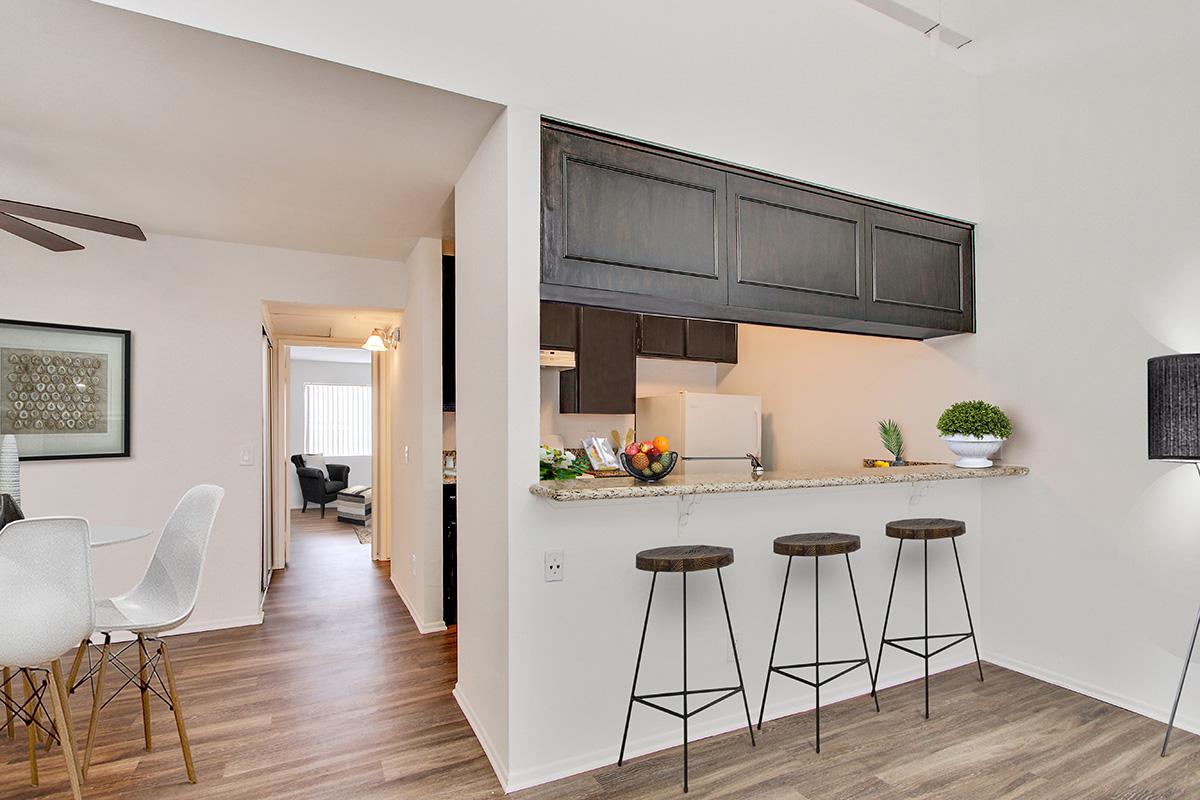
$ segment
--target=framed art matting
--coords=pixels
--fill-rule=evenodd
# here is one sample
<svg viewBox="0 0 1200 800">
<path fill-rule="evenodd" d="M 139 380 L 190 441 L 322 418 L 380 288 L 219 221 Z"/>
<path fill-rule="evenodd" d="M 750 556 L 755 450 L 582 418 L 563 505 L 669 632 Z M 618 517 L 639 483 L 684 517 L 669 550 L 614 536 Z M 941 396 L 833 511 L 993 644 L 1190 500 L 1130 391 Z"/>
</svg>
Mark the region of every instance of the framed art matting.
<svg viewBox="0 0 1200 800">
<path fill-rule="evenodd" d="M 15 435 L 21 460 L 128 457 L 130 453 L 130 331 L 0 319 L 0 435 Z"/>
</svg>

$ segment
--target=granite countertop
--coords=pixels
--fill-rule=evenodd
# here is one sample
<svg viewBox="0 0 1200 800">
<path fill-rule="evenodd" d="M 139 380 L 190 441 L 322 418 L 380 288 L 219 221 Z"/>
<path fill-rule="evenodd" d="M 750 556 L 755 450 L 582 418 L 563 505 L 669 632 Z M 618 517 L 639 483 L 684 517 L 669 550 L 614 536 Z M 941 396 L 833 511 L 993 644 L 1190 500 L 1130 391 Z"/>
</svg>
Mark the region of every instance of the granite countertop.
<svg viewBox="0 0 1200 800">
<path fill-rule="evenodd" d="M 1029 473 L 1029 467 L 1001 464 L 985 469 L 961 469 L 949 463 L 917 466 L 878 468 L 863 468 L 787 471 L 768 471 L 760 478 L 752 478 L 749 471 L 725 475 L 672 475 L 656 483 L 643 483 L 631 478 L 611 478 L 590 480 L 543 481 L 530 486 L 531 494 L 559 502 L 726 493 L 847 486 L 1023 476 Z"/>
</svg>

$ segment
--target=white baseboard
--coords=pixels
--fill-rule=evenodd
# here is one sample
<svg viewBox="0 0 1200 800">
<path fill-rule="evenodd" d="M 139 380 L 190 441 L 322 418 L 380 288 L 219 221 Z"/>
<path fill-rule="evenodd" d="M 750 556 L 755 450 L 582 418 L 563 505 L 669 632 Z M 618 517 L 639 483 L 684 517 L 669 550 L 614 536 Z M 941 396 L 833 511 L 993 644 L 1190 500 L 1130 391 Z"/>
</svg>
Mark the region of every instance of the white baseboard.
<svg viewBox="0 0 1200 800">
<path fill-rule="evenodd" d="M 1046 670 L 1019 660 L 1010 658 L 994 653 L 984 652 L 983 656 L 984 660 L 1022 674 L 1093 698 L 1166 724 L 1169 714 L 1169 705 L 1151 705 L 1139 700 L 1084 682 L 1069 677 L 1050 670 Z M 1200 720 L 1194 717 L 1178 715 L 1174 723 L 1177 728 L 1193 733 L 1200 734 Z M 1172 683 L 1168 686 L 1164 686 L 1164 700 L 1171 702 L 1176 685 Z"/>
<path fill-rule="evenodd" d="M 261 608 L 257 613 L 248 616 L 211 620 L 190 621 L 176 629 L 165 633 L 163 637 L 168 637 L 242 627 L 261 625 L 264 618 Z M 114 642 L 132 641 L 136 636 L 125 631 L 113 632 L 111 639 Z M 97 641 L 97 637 L 93 636 L 93 641 Z"/>
<path fill-rule="evenodd" d="M 447 626 L 441 619 L 433 622 L 426 622 L 420 619 L 414 609 L 413 604 L 408 597 L 399 583 L 396 581 L 394 576 L 390 576 L 389 579 L 398 595 L 404 603 L 420 634 L 426 634 L 438 632 L 447 630 Z"/>
<path fill-rule="evenodd" d="M 619 740 L 614 737 L 613 746 L 587 754 L 510 772 L 508 782 L 503 782 L 507 792 L 517 791 L 615 764 L 619 753 Z M 689 724 L 689 742 L 737 731 L 745 731 L 745 711 L 734 698 L 727 701 L 730 710 L 726 713 Z M 639 738 L 631 738 L 626 748 L 626 760 L 680 746 L 680 732 L 676 730 Z M 870 695 L 869 682 L 865 673 L 857 679 L 848 678 L 839 686 L 836 682 L 823 692 L 823 706 L 858 697 L 865 698 Z M 809 699 L 796 699 L 791 701 L 768 703 L 765 716 L 768 721 L 812 710 L 814 703 Z M 880 678 L 880 690 L 923 677 L 924 673 L 922 666 L 907 666 Z M 974 663 L 973 654 L 952 659 L 947 655 L 931 675 Z M 752 720 L 757 723 L 757 708 L 752 710 Z"/>
<path fill-rule="evenodd" d="M 507 794 L 519 787 L 514 787 L 509 784 L 507 768 L 503 764 L 490 737 L 480 723 L 469 701 L 462 690 L 460 684 L 456 683 L 452 693 L 482 748 L 503 790 Z"/>
</svg>

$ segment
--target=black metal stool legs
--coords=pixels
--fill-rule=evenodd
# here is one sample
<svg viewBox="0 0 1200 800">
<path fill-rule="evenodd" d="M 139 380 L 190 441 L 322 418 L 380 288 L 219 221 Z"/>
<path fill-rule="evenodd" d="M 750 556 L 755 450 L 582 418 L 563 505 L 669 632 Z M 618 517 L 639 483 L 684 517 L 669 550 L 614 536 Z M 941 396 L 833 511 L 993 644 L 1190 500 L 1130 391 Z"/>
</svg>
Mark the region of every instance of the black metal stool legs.
<svg viewBox="0 0 1200 800">
<path fill-rule="evenodd" d="M 814 662 L 776 666 L 775 656 L 783 609 L 785 602 L 791 563 L 793 556 L 789 556 L 788 563 L 769 663 L 758 725 L 761 731 L 771 674 L 777 673 L 814 688 L 815 695 L 814 721 L 815 725 L 815 749 L 818 754 L 821 750 L 821 687 L 859 667 L 865 665 L 871 678 L 873 698 L 875 694 L 875 674 L 871 668 L 864 629 L 851 569 L 849 575 L 865 656 L 860 659 L 848 659 L 829 661 L 822 661 L 820 657 L 820 606 L 819 569 L 820 557 L 814 557 Z M 815 671 L 812 680 L 790 673 L 789 670 L 811 668 Z M 820 672 L 821 666 L 843 666 L 841 670 L 823 679 Z M 848 554 L 845 559 L 849 570 L 850 566 Z M 878 702 L 876 698 L 876 707 L 878 711 Z"/>
<path fill-rule="evenodd" d="M 897 577 L 903 548 L 904 540 L 900 540 L 885 614 L 881 636 L 881 641 L 875 666 L 875 675 L 873 681 L 873 695 L 877 696 L 877 686 L 878 678 L 881 673 L 882 656 L 887 638 L 887 630 Z"/>
<path fill-rule="evenodd" d="M 720 569 L 716 569 L 721 592 L 723 605 L 729 630 L 731 646 L 747 720 L 747 727 L 752 746 L 756 746 L 751 717 L 740 664 L 740 658 L 737 651 L 735 638 Z"/>
<path fill-rule="evenodd" d="M 923 609 L 924 635 L 887 638 L 887 627 L 903 546 L 905 539 L 900 539 L 884 623 L 876 666 L 876 682 L 880 673 L 882 656 L 885 644 L 922 659 L 924 668 L 924 717 L 929 720 L 929 663 L 931 658 L 968 639 L 972 641 L 981 682 L 983 678 L 982 663 L 979 653 L 955 539 L 951 538 L 968 624 L 968 631 L 964 633 L 930 634 L 929 625 L 928 539 L 923 539 Z M 941 639 L 953 639 L 935 650 L 930 650 L 930 641 Z M 907 645 L 919 641 L 924 645 L 922 651 L 917 651 Z"/>
<path fill-rule="evenodd" d="M 849 554 L 845 554 L 845 558 L 854 602 L 860 630 L 860 634 L 864 650 L 864 658 L 867 662 L 868 671 L 871 679 L 871 695 L 875 703 L 876 711 L 880 711 L 876 688 L 876 678 L 869 661 L 869 651 L 859 603 L 849 557 Z"/>
<path fill-rule="evenodd" d="M 789 556 L 785 576 L 775 631 L 773 639 L 769 663 L 760 711 L 760 716 L 757 728 L 761 731 L 771 676 L 774 670 L 769 667 L 774 666 L 777 643 L 787 591 L 793 557 Z"/>
<path fill-rule="evenodd" d="M 651 607 L 658 573 L 653 573 L 643 629 L 640 640 L 633 681 L 618 761 L 618 766 L 623 765 L 623 759 L 626 746 L 633 705 L 635 700 L 637 683 L 644 647 Z"/>
<path fill-rule="evenodd" d="M 688 722 L 691 717 L 739 693 L 741 693 L 752 745 L 756 744 L 754 736 L 748 703 L 734 637 L 732 624 L 720 569 L 716 568 L 738 679 L 738 685 L 706 689 L 688 689 L 687 617 L 687 572 L 682 573 L 682 588 L 683 690 L 679 691 L 638 695 L 636 688 L 645 642 L 649 619 L 658 572 L 654 572 L 635 668 L 635 672 L 618 761 L 618 765 L 623 765 L 633 705 L 639 703 L 680 719 L 683 725 L 683 791 L 687 792 L 689 788 L 688 763 Z M 695 709 L 689 709 L 689 697 L 693 695 L 721 693 L 717 698 L 707 701 Z M 661 705 L 657 701 L 678 696 L 682 701 L 682 713 Z"/>
<path fill-rule="evenodd" d="M 964 606 L 967 616 L 970 636 L 974 649 L 976 655 L 977 665 L 981 682 L 984 681 L 983 671 L 972 619 L 960 562 L 956 544 L 956 540 L 951 538 L 964 602 Z"/>
</svg>

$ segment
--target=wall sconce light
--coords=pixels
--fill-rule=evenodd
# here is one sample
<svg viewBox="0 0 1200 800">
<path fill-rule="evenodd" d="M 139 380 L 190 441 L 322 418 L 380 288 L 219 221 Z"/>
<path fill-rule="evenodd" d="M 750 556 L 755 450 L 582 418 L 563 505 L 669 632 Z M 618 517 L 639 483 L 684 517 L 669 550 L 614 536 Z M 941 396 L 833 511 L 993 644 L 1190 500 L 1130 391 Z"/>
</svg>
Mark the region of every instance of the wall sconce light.
<svg viewBox="0 0 1200 800">
<path fill-rule="evenodd" d="M 360 347 L 365 350 L 373 352 L 383 352 L 391 348 L 395 348 L 399 344 L 401 337 L 401 330 L 399 326 L 387 330 L 375 328 Z"/>
</svg>

